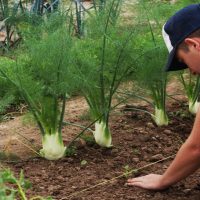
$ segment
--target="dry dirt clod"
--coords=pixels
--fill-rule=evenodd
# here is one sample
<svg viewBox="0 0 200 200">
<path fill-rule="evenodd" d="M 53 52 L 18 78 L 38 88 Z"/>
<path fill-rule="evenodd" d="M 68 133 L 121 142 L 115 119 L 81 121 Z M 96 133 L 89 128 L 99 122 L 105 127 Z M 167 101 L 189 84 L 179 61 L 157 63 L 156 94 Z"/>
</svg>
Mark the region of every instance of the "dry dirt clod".
<svg viewBox="0 0 200 200">
<path fill-rule="evenodd" d="M 154 162 L 164 159 L 164 156 L 161 154 L 157 154 L 153 156 L 149 159 L 151 162 Z"/>
<path fill-rule="evenodd" d="M 143 142 L 147 142 L 151 140 L 151 137 L 148 135 L 140 135 L 139 138 L 140 141 Z"/>
<path fill-rule="evenodd" d="M 155 128 L 154 124 L 150 122 L 149 122 L 145 125 L 149 128 Z"/>
<path fill-rule="evenodd" d="M 158 192 L 156 192 L 154 196 L 154 200 L 155 199 L 163 200 L 163 196 L 162 193 Z"/>
<path fill-rule="evenodd" d="M 115 148 L 114 147 L 111 151 L 111 154 L 115 154 L 119 153 L 119 149 Z"/>
<path fill-rule="evenodd" d="M 172 131 L 167 129 L 166 129 L 162 132 L 165 133 L 167 135 L 171 135 L 172 133 Z"/>
<path fill-rule="evenodd" d="M 132 158 L 132 161 L 136 163 L 138 163 L 140 159 L 135 157 L 136 158 Z"/>
<path fill-rule="evenodd" d="M 191 193 L 191 189 L 185 189 L 182 191 L 186 194 L 190 194 Z"/>
<path fill-rule="evenodd" d="M 77 149 L 81 149 L 85 147 L 86 145 L 86 141 L 82 139 L 79 139 L 74 142 L 74 143 L 77 148 Z"/>
</svg>

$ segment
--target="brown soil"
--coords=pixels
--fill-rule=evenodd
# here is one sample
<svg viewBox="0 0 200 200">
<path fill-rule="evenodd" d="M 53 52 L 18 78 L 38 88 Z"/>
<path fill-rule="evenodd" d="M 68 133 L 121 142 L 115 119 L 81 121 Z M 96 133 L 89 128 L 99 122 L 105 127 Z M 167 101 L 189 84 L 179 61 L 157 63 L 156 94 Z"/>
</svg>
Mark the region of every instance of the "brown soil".
<svg viewBox="0 0 200 200">
<path fill-rule="evenodd" d="M 71 199 L 76 200 L 106 200 L 110 199 L 117 200 L 133 199 L 138 200 L 171 200 L 175 199 L 184 200 L 188 199 L 193 200 L 200 200 L 200 170 L 186 179 L 164 191 L 160 192 L 153 192 L 134 187 L 129 187 L 125 185 L 127 178 L 123 177 L 90 189 L 81 193 L 76 193 L 82 190 L 111 179 L 120 175 L 132 168 L 137 169 L 153 163 L 159 160 L 175 154 L 190 132 L 195 118 L 188 114 L 186 105 L 181 105 L 175 101 L 171 101 L 168 106 L 168 110 L 170 121 L 169 127 L 156 127 L 148 115 L 141 113 L 122 111 L 124 112 L 113 113 L 110 122 L 110 128 L 112 132 L 114 148 L 108 149 L 101 148 L 97 145 L 88 141 L 84 142 L 82 139 L 75 143 L 76 147 L 75 154 L 69 157 L 66 157 L 58 161 L 48 161 L 41 158 L 34 158 L 35 154 L 22 143 L 28 144 L 17 132 L 26 137 L 34 144 L 38 150 L 40 146 L 39 130 L 33 126 L 23 125 L 21 117 L 17 117 L 10 121 L 0 124 L 0 133 L 1 139 L 0 144 L 0 148 L 5 150 L 7 155 L 11 153 L 19 157 L 22 161 L 12 162 L 7 162 L 6 165 L 12 169 L 17 175 L 23 168 L 26 178 L 32 182 L 32 189 L 27 191 L 30 196 L 35 195 L 47 196 L 51 195 L 54 199 L 59 200 Z M 86 125 L 90 123 L 87 117 L 87 107 L 86 103 L 82 97 L 77 97 L 68 102 L 66 110 L 67 115 L 65 119 L 75 123 Z M 152 173 L 162 174 L 173 159 L 171 159 L 146 167 L 131 176 L 132 177 Z M 81 130 L 77 127 L 69 126 L 63 129 L 63 137 L 66 144 Z M 142 107 L 149 109 L 146 105 Z M 69 198 L 73 193 L 73 197 Z"/>
</svg>

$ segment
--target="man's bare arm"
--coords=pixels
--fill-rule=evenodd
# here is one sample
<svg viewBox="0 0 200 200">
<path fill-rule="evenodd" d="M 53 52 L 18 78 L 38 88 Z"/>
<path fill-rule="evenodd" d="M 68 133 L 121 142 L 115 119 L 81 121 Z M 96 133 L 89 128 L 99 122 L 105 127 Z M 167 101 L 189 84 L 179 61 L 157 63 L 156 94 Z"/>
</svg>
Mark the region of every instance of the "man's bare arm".
<svg viewBox="0 0 200 200">
<path fill-rule="evenodd" d="M 179 150 L 175 158 L 169 167 L 163 175 L 152 174 L 145 176 L 135 178 L 131 179 L 128 180 L 128 185 L 136 186 L 147 189 L 154 190 L 159 190 L 164 189 L 174 184 L 183 179 L 194 172 L 195 171 L 200 167 L 200 108 L 197 114 L 193 128 L 193 129 L 189 137 Z"/>
</svg>

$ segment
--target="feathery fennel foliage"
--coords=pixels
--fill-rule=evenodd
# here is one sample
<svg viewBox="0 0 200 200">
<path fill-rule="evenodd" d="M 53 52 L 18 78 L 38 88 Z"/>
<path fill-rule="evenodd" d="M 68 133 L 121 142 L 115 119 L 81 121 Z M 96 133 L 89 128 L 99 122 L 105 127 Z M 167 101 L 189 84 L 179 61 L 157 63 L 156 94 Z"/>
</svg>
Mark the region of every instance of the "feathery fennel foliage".
<svg viewBox="0 0 200 200">
<path fill-rule="evenodd" d="M 139 86 L 147 91 L 152 100 L 152 104 L 154 107 L 154 114 L 150 114 L 155 122 L 158 126 L 167 125 L 168 125 L 168 119 L 165 107 L 166 97 L 167 74 L 163 69 L 165 65 L 165 61 L 167 56 L 167 52 L 164 46 L 158 46 L 144 53 L 144 54 L 140 59 L 139 61 L 138 61 L 136 74 L 137 76 L 133 78 L 138 82 Z"/>
<path fill-rule="evenodd" d="M 161 0 L 138 0 L 138 2 L 137 7 L 142 9 L 143 11 L 145 5 L 146 8 L 149 14 L 149 18 L 152 22 L 154 21 L 162 28 L 163 25 L 168 19 L 170 17 L 176 12 L 182 8 L 187 6 L 191 4 L 199 3 L 199 1 L 197 0 L 174 0 L 176 1 L 168 0 L 165 1 Z"/>
</svg>

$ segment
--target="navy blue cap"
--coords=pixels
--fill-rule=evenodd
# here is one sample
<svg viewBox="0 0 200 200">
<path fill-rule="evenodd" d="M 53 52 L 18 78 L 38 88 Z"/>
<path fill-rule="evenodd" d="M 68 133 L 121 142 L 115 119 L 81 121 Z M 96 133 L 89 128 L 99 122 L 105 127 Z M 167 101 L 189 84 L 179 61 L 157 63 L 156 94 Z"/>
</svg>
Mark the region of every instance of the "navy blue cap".
<svg viewBox="0 0 200 200">
<path fill-rule="evenodd" d="M 174 71 L 183 69 L 187 68 L 187 65 L 178 61 L 176 57 L 176 51 L 179 44 L 188 36 L 192 33 L 200 28 L 200 4 L 194 4 L 186 7 L 180 10 L 171 17 L 166 23 L 163 27 L 162 34 L 163 32 L 163 37 L 166 45 L 169 51 L 169 55 L 167 65 L 166 63 L 165 71 Z"/>
</svg>

